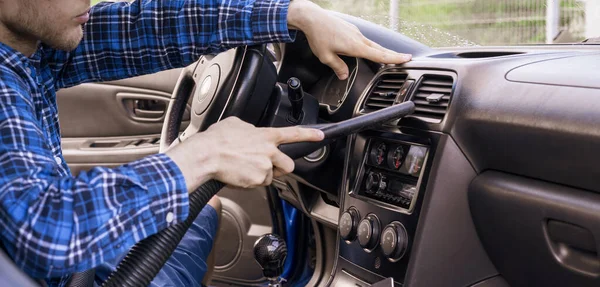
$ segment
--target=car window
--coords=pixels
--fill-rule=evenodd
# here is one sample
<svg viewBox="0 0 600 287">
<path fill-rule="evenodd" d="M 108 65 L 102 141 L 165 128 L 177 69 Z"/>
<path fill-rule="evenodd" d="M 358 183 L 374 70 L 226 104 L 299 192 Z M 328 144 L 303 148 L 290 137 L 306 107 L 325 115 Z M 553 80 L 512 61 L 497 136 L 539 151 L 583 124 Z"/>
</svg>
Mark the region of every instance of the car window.
<svg viewBox="0 0 600 287">
<path fill-rule="evenodd" d="M 328 9 L 360 17 L 400 32 L 427 45 L 435 47 L 454 46 L 489 45 L 549 44 L 579 42 L 587 38 L 600 36 L 600 15 L 596 15 L 600 9 L 600 1 L 569 0 L 407 0 L 313 0 L 318 4 Z"/>
</svg>

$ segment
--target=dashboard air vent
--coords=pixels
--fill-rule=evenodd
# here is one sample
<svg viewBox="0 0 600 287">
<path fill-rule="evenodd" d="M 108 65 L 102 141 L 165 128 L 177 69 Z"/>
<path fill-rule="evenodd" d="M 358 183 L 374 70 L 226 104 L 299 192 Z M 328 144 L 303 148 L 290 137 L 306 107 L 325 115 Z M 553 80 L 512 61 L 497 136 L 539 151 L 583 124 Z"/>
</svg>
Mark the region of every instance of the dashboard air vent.
<svg viewBox="0 0 600 287">
<path fill-rule="evenodd" d="M 362 112 L 367 113 L 379 110 L 391 106 L 395 103 L 397 96 L 407 77 L 407 74 L 401 73 L 389 73 L 381 75 L 371 89 L 367 97 Z"/>
<path fill-rule="evenodd" d="M 432 122 L 441 122 L 444 116 L 447 111 L 452 94 L 453 86 L 453 79 L 451 76 L 441 75 L 424 75 L 419 85 L 413 95 L 412 100 L 415 105 L 415 111 L 412 116 L 418 117 L 424 120 Z"/>
</svg>

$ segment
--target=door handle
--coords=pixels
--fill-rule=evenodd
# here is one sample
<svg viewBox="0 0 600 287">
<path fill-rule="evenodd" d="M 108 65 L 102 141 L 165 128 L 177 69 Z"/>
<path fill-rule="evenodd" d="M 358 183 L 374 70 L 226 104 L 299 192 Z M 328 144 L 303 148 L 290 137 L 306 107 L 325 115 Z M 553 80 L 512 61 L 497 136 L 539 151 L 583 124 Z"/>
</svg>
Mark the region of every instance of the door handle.
<svg viewBox="0 0 600 287">
<path fill-rule="evenodd" d="M 163 110 L 147 110 L 135 108 L 133 112 L 137 117 L 152 119 L 159 119 L 164 115 L 165 111 Z"/>
<path fill-rule="evenodd" d="M 544 227 L 545 236 L 551 252 L 560 265 L 577 272 L 588 275 L 595 276 L 599 276 L 600 263 L 598 256 L 597 244 L 592 232 L 585 228 L 574 224 L 553 219 L 549 219 L 546 223 Z"/>
<path fill-rule="evenodd" d="M 151 119 L 159 119 L 163 117 L 167 109 L 167 105 L 165 101 L 159 100 L 141 99 L 139 100 L 134 100 L 134 104 L 133 114 L 138 117 L 146 118 Z"/>
<path fill-rule="evenodd" d="M 122 105 L 129 117 L 136 121 L 149 122 L 159 122 L 163 120 L 165 116 L 170 98 L 148 94 L 126 93 L 118 93 L 116 96 L 118 100 Z"/>
</svg>

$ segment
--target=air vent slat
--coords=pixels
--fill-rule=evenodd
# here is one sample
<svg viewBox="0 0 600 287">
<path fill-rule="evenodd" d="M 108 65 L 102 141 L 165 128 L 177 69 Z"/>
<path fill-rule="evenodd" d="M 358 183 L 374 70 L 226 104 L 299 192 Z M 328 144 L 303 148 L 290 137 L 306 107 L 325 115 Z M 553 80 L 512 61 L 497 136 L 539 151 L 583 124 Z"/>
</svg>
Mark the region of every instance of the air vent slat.
<svg viewBox="0 0 600 287">
<path fill-rule="evenodd" d="M 398 90 L 403 86 L 399 85 L 393 85 L 382 84 L 378 85 L 378 88 L 383 89 Z"/>
<path fill-rule="evenodd" d="M 441 121 L 444 117 L 444 115 L 433 114 L 423 113 L 425 112 L 421 112 L 418 114 L 414 114 L 410 117 L 416 117 L 424 120 L 430 122 L 441 122 Z"/>
<path fill-rule="evenodd" d="M 433 104 L 428 102 L 424 100 L 420 100 L 414 99 L 413 101 L 415 105 L 419 106 L 420 105 L 427 106 L 427 105 L 431 106 L 447 108 L 449 104 L 448 102 L 442 102 Z"/>
<path fill-rule="evenodd" d="M 438 109 L 431 107 L 415 107 L 415 112 L 422 112 L 436 114 L 440 115 L 444 115 L 445 113 L 445 108 Z"/>
<path fill-rule="evenodd" d="M 421 92 L 440 93 L 449 94 L 452 92 L 452 88 L 442 88 L 430 86 L 423 86 L 419 88 L 420 93 Z"/>
<path fill-rule="evenodd" d="M 386 73 L 379 76 L 379 78 L 375 80 L 375 84 L 372 86 L 371 90 L 366 98 L 362 111 L 365 113 L 376 111 L 393 105 L 397 97 L 399 92 L 406 80 L 408 74 L 402 73 Z"/>
<path fill-rule="evenodd" d="M 385 108 L 391 106 L 390 104 L 386 104 L 380 103 L 370 102 L 372 103 L 368 103 L 367 106 L 372 108 L 374 107 Z"/>
<path fill-rule="evenodd" d="M 401 86 L 405 81 L 405 79 L 384 79 L 380 81 L 383 83 L 396 83 L 400 85 Z"/>
<path fill-rule="evenodd" d="M 369 98 L 369 100 L 374 101 L 378 101 L 393 102 L 397 99 L 394 98 L 382 97 L 375 96 L 373 96 Z"/>
<path fill-rule="evenodd" d="M 442 81 L 434 80 L 425 80 L 421 82 L 424 84 L 422 85 L 431 85 L 435 86 L 452 87 L 452 83 Z"/>
<path fill-rule="evenodd" d="M 433 93 L 418 93 L 413 97 L 418 98 L 422 98 L 424 99 L 431 95 Z M 443 96 L 441 99 L 441 101 L 448 101 L 450 100 L 450 96 L 448 94 L 447 96 Z"/>
<path fill-rule="evenodd" d="M 431 122 L 441 122 L 445 115 L 449 106 L 452 95 L 454 83 L 453 77 L 446 75 L 436 75 L 428 74 L 423 76 L 417 88 L 413 94 L 411 99 L 415 105 L 415 111 L 412 116 Z"/>
<path fill-rule="evenodd" d="M 395 89 L 385 90 L 378 89 L 374 91 L 371 94 L 385 95 L 389 93 L 397 93 L 399 89 Z"/>
</svg>

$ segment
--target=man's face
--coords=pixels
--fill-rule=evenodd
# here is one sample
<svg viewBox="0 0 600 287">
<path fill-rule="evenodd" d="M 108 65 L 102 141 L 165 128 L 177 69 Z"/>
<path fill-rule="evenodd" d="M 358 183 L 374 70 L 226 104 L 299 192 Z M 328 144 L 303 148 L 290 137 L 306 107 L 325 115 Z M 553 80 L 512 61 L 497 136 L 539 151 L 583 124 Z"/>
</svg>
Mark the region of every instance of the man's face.
<svg viewBox="0 0 600 287">
<path fill-rule="evenodd" d="M 0 0 L 0 25 L 10 34 L 7 36 L 13 37 L 17 41 L 30 41 L 37 40 L 57 49 L 69 51 L 75 49 L 81 40 L 83 34 L 81 25 L 87 21 L 90 4 L 90 0 Z"/>
</svg>

